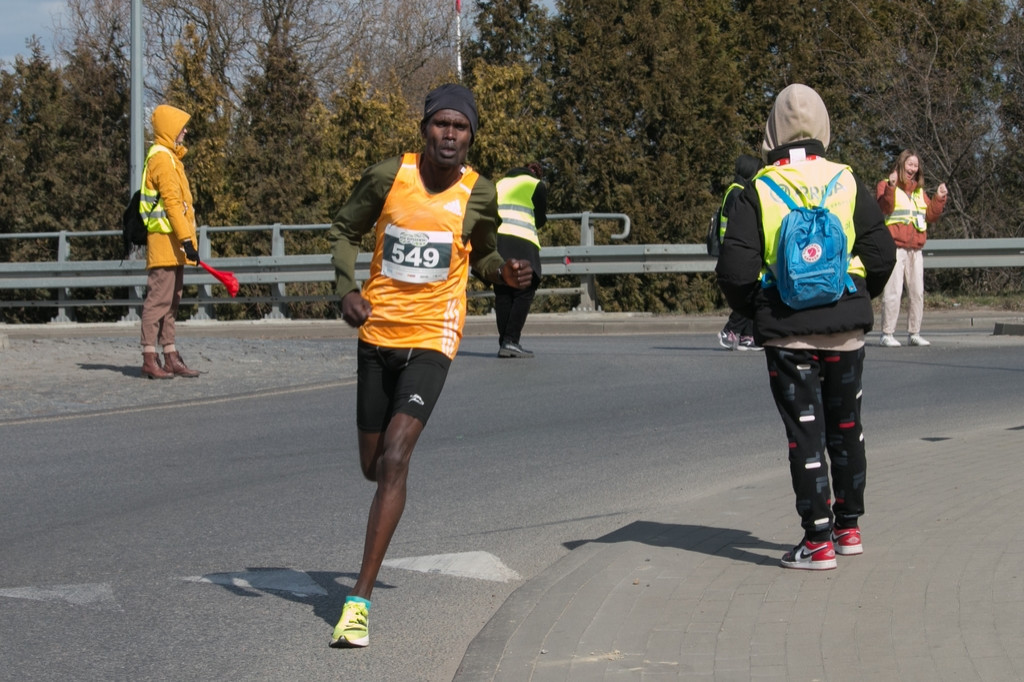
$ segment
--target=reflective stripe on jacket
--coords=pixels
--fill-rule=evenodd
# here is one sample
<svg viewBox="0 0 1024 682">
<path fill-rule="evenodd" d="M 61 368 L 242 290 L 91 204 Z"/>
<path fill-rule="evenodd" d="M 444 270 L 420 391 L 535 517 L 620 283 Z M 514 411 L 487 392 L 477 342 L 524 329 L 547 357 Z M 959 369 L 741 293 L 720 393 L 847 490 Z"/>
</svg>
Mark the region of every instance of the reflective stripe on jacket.
<svg viewBox="0 0 1024 682">
<path fill-rule="evenodd" d="M 896 187 L 894 193 L 894 209 L 892 213 L 885 217 L 886 225 L 905 224 L 913 226 L 918 232 L 924 232 L 927 228 L 926 216 L 928 208 L 922 188 L 917 188 L 910 196 L 901 187 Z"/>
<path fill-rule="evenodd" d="M 533 194 L 541 180 L 530 175 L 518 175 L 505 178 L 496 183 L 498 208 L 502 222 L 497 231 L 499 235 L 513 236 L 529 241 L 539 249 L 541 247 L 537 231 L 533 200 Z"/>
<path fill-rule="evenodd" d="M 161 197 L 158 191 L 148 189 L 147 184 L 148 162 L 154 154 L 161 152 L 168 154 L 172 160 L 172 166 L 176 166 L 175 154 L 168 148 L 158 144 L 150 146 L 145 162 L 142 177 L 139 210 L 147 227 L 147 232 L 170 234 L 173 230 Z"/>
<path fill-rule="evenodd" d="M 719 243 L 723 240 L 725 235 L 728 222 L 728 219 L 724 211 L 726 202 L 734 189 L 742 191 L 745 187 L 739 183 L 733 182 L 725 191 L 719 211 L 719 217 L 718 222 L 719 226 L 718 231 Z"/>
</svg>

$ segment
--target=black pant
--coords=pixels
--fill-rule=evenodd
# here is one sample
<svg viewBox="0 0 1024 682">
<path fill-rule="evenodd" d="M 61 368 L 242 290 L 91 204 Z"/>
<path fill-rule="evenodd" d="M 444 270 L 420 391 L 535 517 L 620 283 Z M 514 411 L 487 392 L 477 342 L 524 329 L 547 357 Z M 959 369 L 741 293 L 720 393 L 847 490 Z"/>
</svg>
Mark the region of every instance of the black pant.
<svg viewBox="0 0 1024 682">
<path fill-rule="evenodd" d="M 733 332 L 737 337 L 746 336 L 753 336 L 753 320 L 735 311 L 732 311 L 725 325 L 724 330 Z"/>
<path fill-rule="evenodd" d="M 496 321 L 499 334 L 499 345 L 508 342 L 518 344 L 536 292 L 540 284 L 540 278 L 534 273 L 530 286 L 523 289 L 518 289 L 504 285 L 494 284 Z"/>
<path fill-rule="evenodd" d="M 861 421 L 861 390 L 864 348 L 855 351 L 787 350 L 766 346 L 765 351 L 771 389 L 789 441 L 789 461 L 796 506 L 807 539 L 813 541 L 827 540 L 832 527 L 856 527 L 858 518 L 864 513 L 864 493 L 866 473 L 866 460 Z M 829 462 L 835 499 L 831 500 L 829 481 Z"/>
</svg>

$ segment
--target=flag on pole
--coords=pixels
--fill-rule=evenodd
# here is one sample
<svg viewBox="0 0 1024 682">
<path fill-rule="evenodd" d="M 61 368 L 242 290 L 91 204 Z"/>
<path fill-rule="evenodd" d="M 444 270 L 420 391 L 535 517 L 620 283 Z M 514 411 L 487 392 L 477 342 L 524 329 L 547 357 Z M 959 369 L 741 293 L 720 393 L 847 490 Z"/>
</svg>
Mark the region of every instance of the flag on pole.
<svg viewBox="0 0 1024 682">
<path fill-rule="evenodd" d="M 455 0 L 455 4 L 456 12 L 459 13 L 461 12 L 461 0 Z"/>
</svg>

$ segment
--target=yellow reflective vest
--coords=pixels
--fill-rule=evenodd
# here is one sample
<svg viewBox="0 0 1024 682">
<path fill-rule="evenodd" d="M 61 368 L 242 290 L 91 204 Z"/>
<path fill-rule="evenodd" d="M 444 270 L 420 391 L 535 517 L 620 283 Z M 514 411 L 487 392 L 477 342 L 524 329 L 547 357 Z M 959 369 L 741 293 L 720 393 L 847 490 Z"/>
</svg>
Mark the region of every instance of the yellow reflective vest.
<svg viewBox="0 0 1024 682">
<path fill-rule="evenodd" d="M 767 166 L 755 176 L 754 180 L 760 203 L 765 247 L 763 256 L 765 265 L 760 274 L 762 282 L 766 272 L 776 264 L 778 257 L 779 234 L 783 218 L 789 213 L 789 208 L 766 184 L 756 180 L 769 174 L 798 205 L 818 206 L 828 184 L 840 171 L 844 171 L 832 192 L 825 200 L 825 206 L 839 219 L 847 238 L 847 251 L 851 252 L 855 239 L 853 216 L 857 192 L 856 181 L 849 167 L 822 159 L 815 160 L 791 164 Z M 866 271 L 859 257 L 852 257 L 848 269 L 849 274 L 865 277 Z"/>
<path fill-rule="evenodd" d="M 139 209 L 147 228 L 148 232 L 171 234 L 173 230 L 161 197 L 159 193 L 148 189 L 146 180 L 149 160 L 154 154 L 162 152 L 168 154 L 172 160 L 172 166 L 176 165 L 175 153 L 163 145 L 155 144 L 149 148 L 145 162 L 142 176 Z"/>
<path fill-rule="evenodd" d="M 497 231 L 499 235 L 513 236 L 524 239 L 541 248 L 537 231 L 533 200 L 533 194 L 540 180 L 528 174 L 504 178 L 496 183 L 498 210 L 502 221 Z"/>
<path fill-rule="evenodd" d="M 720 243 L 724 238 L 728 222 L 728 219 L 724 211 L 726 202 L 734 189 L 742 191 L 744 186 L 733 181 L 729 186 L 724 193 L 719 211 L 718 228 L 718 237 Z"/>
<path fill-rule="evenodd" d="M 902 188 L 896 187 L 894 193 L 894 211 L 884 218 L 886 225 L 903 224 L 912 225 L 918 232 L 925 232 L 927 228 L 926 216 L 928 207 L 924 197 L 924 190 L 919 187 L 913 193 L 908 195 Z"/>
</svg>

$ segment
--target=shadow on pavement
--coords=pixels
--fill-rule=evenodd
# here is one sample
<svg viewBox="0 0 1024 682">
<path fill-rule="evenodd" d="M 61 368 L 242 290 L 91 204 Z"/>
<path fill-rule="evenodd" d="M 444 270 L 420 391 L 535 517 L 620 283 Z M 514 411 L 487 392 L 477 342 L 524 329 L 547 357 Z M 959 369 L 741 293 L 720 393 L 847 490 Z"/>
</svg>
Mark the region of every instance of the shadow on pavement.
<svg viewBox="0 0 1024 682">
<path fill-rule="evenodd" d="M 606 543 L 635 542 L 656 547 L 662 547 L 702 553 L 756 564 L 777 563 L 779 552 L 788 551 L 793 546 L 763 541 L 744 530 L 684 524 L 672 524 L 648 521 L 636 521 L 597 539 L 572 541 L 562 544 L 571 550 L 587 543 Z M 749 551 L 743 548 L 763 550 L 765 554 Z"/>
</svg>

